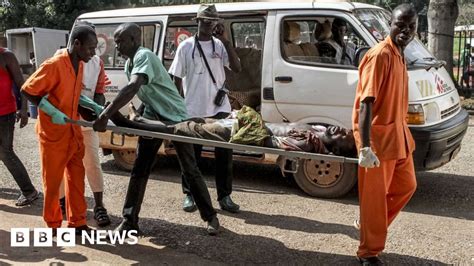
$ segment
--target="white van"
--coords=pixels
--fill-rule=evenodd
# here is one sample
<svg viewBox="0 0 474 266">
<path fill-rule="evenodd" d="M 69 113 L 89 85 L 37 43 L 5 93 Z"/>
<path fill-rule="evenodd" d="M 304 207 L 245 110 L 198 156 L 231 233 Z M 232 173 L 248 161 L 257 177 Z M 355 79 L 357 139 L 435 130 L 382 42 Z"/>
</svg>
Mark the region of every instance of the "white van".
<svg viewBox="0 0 474 266">
<path fill-rule="evenodd" d="M 351 115 L 358 77 L 358 63 L 368 49 L 387 36 L 389 29 L 388 21 L 391 15 L 385 10 L 368 4 L 340 2 L 336 3 L 246 3 L 216 4 L 216 8 L 224 19 L 225 28 L 241 61 L 243 69 L 239 74 L 228 73 L 227 80 L 231 88 L 234 106 L 249 105 L 259 110 L 266 122 L 293 122 L 336 125 L 351 128 Z M 407 119 L 416 142 L 415 163 L 418 170 L 434 169 L 452 160 L 457 154 L 468 123 L 468 113 L 461 108 L 458 94 L 453 83 L 443 65 L 416 39 L 404 50 L 409 74 L 409 114 Z M 179 42 L 195 33 L 198 27 L 193 19 L 198 9 L 198 5 L 185 5 L 126 9 L 95 12 L 83 14 L 77 20 L 86 20 L 95 24 L 99 42 L 97 54 L 103 59 L 111 85 L 107 87 L 107 98 L 112 99 L 127 82 L 123 69 L 124 60 L 117 55 L 112 33 L 120 23 L 135 22 L 142 27 L 142 44 L 155 52 L 162 60 L 165 66 L 169 68 Z M 356 164 L 327 162 L 323 160 L 302 160 L 298 163 L 281 163 L 287 167 L 284 171 L 298 170 L 294 175 L 297 184 L 310 195 L 321 197 L 335 197 L 343 195 L 351 189 L 357 181 Z M 117 162 L 124 167 L 131 167 L 135 156 L 136 138 L 105 133 L 101 135 L 101 146 L 106 152 L 113 153 Z M 335 58 L 336 53 L 328 45 L 330 34 L 323 34 L 314 28 L 327 29 L 335 19 L 347 23 L 347 32 L 343 35 L 346 56 L 343 60 Z M 274 164 L 279 158 L 263 154 L 235 152 L 235 159 Z M 165 153 L 172 153 L 171 149 L 161 149 Z"/>
</svg>

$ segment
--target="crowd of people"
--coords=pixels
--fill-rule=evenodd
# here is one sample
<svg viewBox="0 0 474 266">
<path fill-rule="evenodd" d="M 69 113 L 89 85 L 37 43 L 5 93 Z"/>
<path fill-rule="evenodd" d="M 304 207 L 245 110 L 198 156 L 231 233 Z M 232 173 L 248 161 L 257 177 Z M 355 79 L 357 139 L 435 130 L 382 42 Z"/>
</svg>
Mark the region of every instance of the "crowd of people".
<svg viewBox="0 0 474 266">
<path fill-rule="evenodd" d="M 412 154 L 414 149 L 414 142 L 405 120 L 408 110 L 408 77 L 403 51 L 416 34 L 417 13 L 410 4 L 402 4 L 393 10 L 390 35 L 366 53 L 359 67 L 359 79 L 353 111 L 353 131 L 335 127 L 318 128 L 310 125 L 264 124 L 255 112 L 247 108 L 233 117 L 226 92 L 224 67 L 238 73 L 241 69 L 240 62 L 223 28 L 214 5 L 201 5 L 196 17 L 198 28 L 196 35 L 180 44 L 168 73 L 158 57 L 150 50 L 141 46 L 141 28 L 135 23 L 126 23 L 119 26 L 114 34 L 117 52 L 127 59 L 124 70 L 129 82 L 111 103 L 105 106 L 104 90 L 105 76 L 103 64 L 95 54 L 97 38 L 93 25 L 86 23 L 77 24 L 72 30 L 68 47 L 47 60 L 24 82 L 14 53 L 0 48 L 0 126 L 3 132 L 0 136 L 0 157 L 22 190 L 16 206 L 28 205 L 38 198 L 39 192 L 33 186 L 25 168 L 13 150 L 14 121 L 20 121 L 20 127 L 27 125 L 26 99 L 40 108 L 36 129 L 39 140 L 44 198 L 43 205 L 43 218 L 49 228 L 61 228 L 64 212 L 68 227 L 75 228 L 77 234 L 91 231 L 86 222 L 85 179 L 87 175 L 95 200 L 94 217 L 100 227 L 111 223 L 103 203 L 103 178 L 98 157 L 98 132 L 105 131 L 109 118 L 118 125 L 191 136 L 238 142 L 291 150 L 300 150 L 349 156 L 358 152 L 360 217 L 356 224 L 360 230 L 360 244 L 357 255 L 361 265 L 378 265 L 382 263 L 379 257 L 385 246 L 389 226 L 414 193 L 416 185 Z M 219 234 L 220 226 L 209 192 L 198 166 L 202 146 L 173 142 L 181 168 L 184 199 L 183 210 L 189 212 L 198 209 L 202 219 L 206 222 L 209 235 Z M 139 215 L 154 158 L 163 141 L 159 139 L 138 137 L 137 156 L 131 173 L 122 213 L 124 219 L 114 230 L 121 231 L 139 230 Z M 221 209 L 235 213 L 241 209 L 231 198 L 232 188 L 232 150 L 216 148 L 216 178 L 217 198 Z M 341 61 L 350 60 L 350 48 L 345 45 L 342 38 L 346 26 L 343 21 L 334 20 L 332 24 L 333 46 L 338 46 Z M 132 120 L 122 116 L 118 111 L 136 95 L 143 103 Z M 93 121 L 93 131 L 67 122 L 66 119 L 78 120 L 82 117 Z M 12 84 L 21 89 L 21 104 L 17 104 Z M 258 141 L 246 139 L 246 129 L 259 136 Z M 237 128 L 237 134 L 233 125 L 242 123 L 247 120 L 253 126 Z"/>
</svg>

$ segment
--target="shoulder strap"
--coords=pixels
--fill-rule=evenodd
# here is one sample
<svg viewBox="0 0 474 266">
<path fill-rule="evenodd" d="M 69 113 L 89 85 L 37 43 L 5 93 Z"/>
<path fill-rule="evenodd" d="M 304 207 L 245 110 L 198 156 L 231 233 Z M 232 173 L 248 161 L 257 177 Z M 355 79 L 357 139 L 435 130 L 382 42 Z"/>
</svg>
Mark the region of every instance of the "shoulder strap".
<svg viewBox="0 0 474 266">
<path fill-rule="evenodd" d="M 203 58 L 206 66 L 214 84 L 217 84 L 212 72 L 210 68 L 206 57 L 204 53 L 197 37 L 197 34 L 195 37 L 195 45 L 197 46 L 198 50 Z"/>
</svg>

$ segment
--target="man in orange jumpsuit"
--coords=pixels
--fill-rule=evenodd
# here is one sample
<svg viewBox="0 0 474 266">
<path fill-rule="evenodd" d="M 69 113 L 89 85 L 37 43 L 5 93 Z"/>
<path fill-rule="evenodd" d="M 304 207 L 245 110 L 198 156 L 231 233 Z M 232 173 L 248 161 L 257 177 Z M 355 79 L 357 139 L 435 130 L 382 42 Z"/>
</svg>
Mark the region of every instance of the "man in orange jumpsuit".
<svg viewBox="0 0 474 266">
<path fill-rule="evenodd" d="M 393 10 L 389 36 L 366 53 L 359 67 L 359 79 L 353 111 L 353 123 L 354 135 L 359 152 L 359 172 L 360 230 L 360 243 L 357 255 L 362 265 L 379 265 L 383 262 L 377 257 L 384 249 L 387 235 L 388 227 L 397 215 L 410 199 L 416 188 L 416 182 L 412 155 L 415 145 L 405 119 L 408 111 L 408 75 L 403 54 L 404 49 L 415 36 L 417 25 L 417 13 L 410 4 L 402 4 Z"/>
<path fill-rule="evenodd" d="M 63 177 L 67 179 L 65 188 L 66 194 L 68 227 L 76 227 L 76 233 L 80 234 L 84 230 L 90 230 L 86 224 L 86 204 L 84 196 L 84 183 L 85 171 L 82 161 L 84 154 L 83 138 L 80 126 L 65 123 L 65 118 L 79 120 L 79 105 L 81 98 L 83 67 L 82 61 L 87 62 L 94 56 L 97 43 L 95 31 L 90 26 L 77 26 L 72 30 L 69 47 L 60 54 L 53 57 L 44 62 L 41 66 L 23 85 L 22 92 L 28 99 L 40 108 L 39 117 L 36 127 L 36 131 L 39 136 L 44 196 L 43 217 L 49 228 L 57 228 L 61 226 L 62 216 L 59 204 L 59 188 Z"/>
</svg>

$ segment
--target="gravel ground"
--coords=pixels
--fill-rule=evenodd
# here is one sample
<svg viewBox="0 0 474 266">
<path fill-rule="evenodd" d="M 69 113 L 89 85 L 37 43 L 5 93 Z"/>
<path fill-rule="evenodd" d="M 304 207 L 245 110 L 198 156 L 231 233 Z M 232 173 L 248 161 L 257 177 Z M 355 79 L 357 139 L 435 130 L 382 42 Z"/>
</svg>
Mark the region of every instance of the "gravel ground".
<svg viewBox="0 0 474 266">
<path fill-rule="evenodd" d="M 78 246 L 70 248 L 11 248 L 9 242 L 11 227 L 42 227 L 41 210 L 41 200 L 28 207 L 18 208 L 13 205 L 18 193 L 17 188 L 6 168 L 0 164 L 0 262 L 17 264 L 30 263 L 49 264 L 53 263 L 124 264 L 140 263 L 151 264 L 321 264 L 356 265 L 355 254 L 358 243 L 358 231 L 351 225 L 358 215 L 357 193 L 354 189 L 342 199 L 326 200 L 308 197 L 295 186 L 282 178 L 277 167 L 235 163 L 234 200 L 241 205 L 241 214 L 231 214 L 219 210 L 219 218 L 224 231 L 216 237 L 206 236 L 205 223 L 200 220 L 197 212 L 190 214 L 181 211 L 182 196 L 177 164 L 174 158 L 161 158 L 151 176 L 142 208 L 140 225 L 145 234 L 135 246 Z M 391 227 L 386 248 L 381 258 L 389 265 L 409 264 L 418 265 L 432 265 L 451 264 L 474 265 L 474 175 L 472 169 L 474 158 L 474 117 L 471 117 L 469 129 L 463 141 L 463 147 L 455 160 L 436 170 L 417 174 L 418 180 L 418 189 L 411 201 Z M 113 222 L 109 229 L 117 225 L 120 220 L 121 209 L 127 186 L 129 173 L 116 169 L 111 156 L 101 157 L 105 178 L 105 203 Z M 41 189 L 41 182 L 37 142 L 32 119 L 26 128 L 16 131 L 15 150 L 26 166 L 35 185 Z M 208 161 L 202 169 L 216 207 L 216 192 L 214 188 L 212 161 Z M 87 198 L 90 208 L 93 203 L 92 194 L 87 187 Z M 89 208 L 89 224 L 95 226 L 92 214 Z"/>
</svg>

